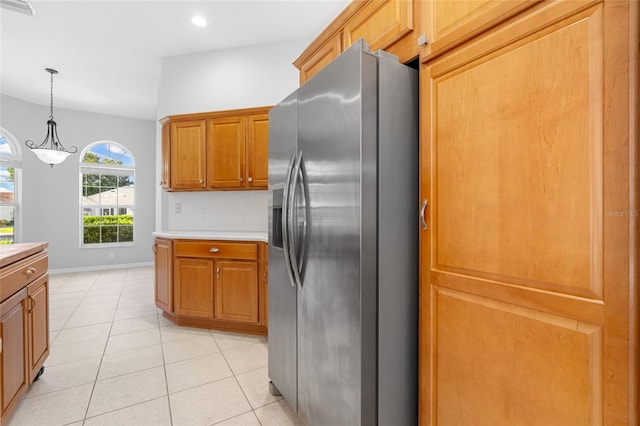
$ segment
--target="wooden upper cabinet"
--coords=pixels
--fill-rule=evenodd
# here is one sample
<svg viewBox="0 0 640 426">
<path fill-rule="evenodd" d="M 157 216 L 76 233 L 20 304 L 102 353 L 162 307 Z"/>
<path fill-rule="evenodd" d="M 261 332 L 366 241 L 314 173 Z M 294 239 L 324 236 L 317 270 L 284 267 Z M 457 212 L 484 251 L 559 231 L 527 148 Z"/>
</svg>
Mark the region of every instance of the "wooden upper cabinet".
<svg viewBox="0 0 640 426">
<path fill-rule="evenodd" d="M 212 188 L 226 189 L 235 188 L 241 188 L 245 186 L 245 169 L 246 165 L 245 154 L 246 119 L 242 117 L 227 117 L 207 120 L 207 187 Z"/>
<path fill-rule="evenodd" d="M 171 171 L 170 162 L 171 154 L 170 156 L 171 148 L 170 144 L 171 138 L 171 126 L 169 122 L 165 122 L 162 126 L 162 144 L 161 148 L 162 152 L 161 169 L 161 180 L 160 184 L 163 189 L 171 189 L 171 177 L 170 175 Z"/>
<path fill-rule="evenodd" d="M 541 2 L 543 0 L 457 0 L 455 1 L 424 1 L 424 7 L 425 32 L 429 42 L 425 45 L 421 54 L 423 59 L 437 56 L 451 49 L 476 35 Z"/>
<path fill-rule="evenodd" d="M 193 120 L 189 121 L 179 121 L 171 124 L 170 147 L 171 181 L 171 187 L 174 189 L 203 189 L 206 187 L 205 178 L 205 122 L 202 120 Z"/>
<path fill-rule="evenodd" d="M 268 183 L 268 112 L 271 107 L 257 107 L 244 109 L 168 116 L 162 119 L 162 177 L 161 184 L 164 189 L 175 191 L 267 189 Z"/>
<path fill-rule="evenodd" d="M 338 56 L 342 51 L 342 34 L 340 33 L 324 43 L 319 49 L 313 52 L 311 56 L 300 65 L 300 84 L 303 84 L 316 74 Z"/>
<path fill-rule="evenodd" d="M 370 2 L 345 24 L 343 31 L 343 45 L 345 50 L 359 39 L 362 38 L 369 44 L 371 51 L 387 48 L 413 30 L 413 0 L 388 0 Z"/>
<path fill-rule="evenodd" d="M 247 187 L 258 189 L 256 188 L 266 189 L 268 185 L 268 114 L 261 114 L 257 115 L 252 115 L 248 117 L 247 121 L 246 162 L 246 183 Z"/>
<path fill-rule="evenodd" d="M 354 0 L 344 10 L 307 48 L 293 64 L 300 70 L 300 84 L 306 82 L 336 57 L 359 39 L 363 38 L 372 51 L 383 49 L 399 57 L 400 62 L 405 63 L 417 57 L 419 53 L 418 39 L 421 33 L 424 11 L 424 1 L 414 0 Z"/>
</svg>

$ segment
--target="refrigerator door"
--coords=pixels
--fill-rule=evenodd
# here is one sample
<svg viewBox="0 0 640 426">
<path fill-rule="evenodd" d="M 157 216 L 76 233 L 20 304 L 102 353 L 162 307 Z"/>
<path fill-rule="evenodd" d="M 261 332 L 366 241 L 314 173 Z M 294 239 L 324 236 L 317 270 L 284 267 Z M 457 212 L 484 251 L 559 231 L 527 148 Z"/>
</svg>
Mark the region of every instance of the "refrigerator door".
<svg viewBox="0 0 640 426">
<path fill-rule="evenodd" d="M 376 424 L 376 244 L 376 120 L 377 108 L 376 57 L 365 51 L 364 43 L 359 42 L 346 51 L 298 90 L 298 156 L 302 156 L 301 166 L 305 197 L 307 228 L 304 249 L 306 258 L 298 295 L 298 411 L 305 422 L 312 425 L 345 425 Z"/>
<path fill-rule="evenodd" d="M 269 217 L 268 221 L 269 257 L 268 299 L 269 309 L 269 325 L 268 348 L 269 353 L 268 370 L 269 377 L 272 383 L 287 400 L 293 409 L 297 409 L 297 290 L 290 279 L 290 270 L 285 258 L 286 230 L 283 226 L 283 215 L 285 215 L 285 184 L 291 158 L 296 153 L 297 137 L 297 94 L 295 92 L 269 111 Z"/>
</svg>

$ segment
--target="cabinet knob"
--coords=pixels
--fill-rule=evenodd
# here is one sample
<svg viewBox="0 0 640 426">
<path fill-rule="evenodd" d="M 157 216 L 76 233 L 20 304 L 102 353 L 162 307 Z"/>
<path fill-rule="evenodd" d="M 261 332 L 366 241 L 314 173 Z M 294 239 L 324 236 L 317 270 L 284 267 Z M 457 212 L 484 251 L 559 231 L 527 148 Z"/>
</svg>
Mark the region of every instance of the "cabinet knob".
<svg viewBox="0 0 640 426">
<path fill-rule="evenodd" d="M 200 178 L 199 183 L 203 184 L 201 183 L 204 183 L 204 181 L 205 180 L 201 179 Z"/>
<path fill-rule="evenodd" d="M 253 178 L 252 177 L 248 177 L 248 182 L 253 182 Z"/>
<path fill-rule="evenodd" d="M 37 269 L 32 267 L 28 267 L 25 272 L 27 276 L 29 276 L 37 272 Z"/>
<path fill-rule="evenodd" d="M 219 252 L 219 248 L 215 247 L 213 247 L 209 249 L 209 252 L 212 253 L 217 253 Z"/>
<path fill-rule="evenodd" d="M 239 180 L 239 182 L 243 182 L 244 180 L 244 178 L 240 177 Z"/>
</svg>

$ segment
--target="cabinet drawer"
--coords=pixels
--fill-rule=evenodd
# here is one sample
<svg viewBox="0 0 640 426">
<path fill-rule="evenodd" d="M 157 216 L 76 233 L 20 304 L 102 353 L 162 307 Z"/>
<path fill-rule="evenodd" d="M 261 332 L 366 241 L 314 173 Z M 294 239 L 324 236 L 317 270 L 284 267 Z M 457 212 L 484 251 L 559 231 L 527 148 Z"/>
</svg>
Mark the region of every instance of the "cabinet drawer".
<svg viewBox="0 0 640 426">
<path fill-rule="evenodd" d="M 48 268 L 48 253 L 45 251 L 33 255 L 27 258 L 7 266 L 0 270 L 0 281 L 2 284 L 0 291 L 0 301 L 6 299 L 11 295 L 47 272 Z"/>
<path fill-rule="evenodd" d="M 258 251 L 257 243 L 220 242 L 218 241 L 176 241 L 174 245 L 174 255 L 177 257 L 195 257 L 218 258 L 226 258 L 239 259 L 256 260 Z"/>
</svg>

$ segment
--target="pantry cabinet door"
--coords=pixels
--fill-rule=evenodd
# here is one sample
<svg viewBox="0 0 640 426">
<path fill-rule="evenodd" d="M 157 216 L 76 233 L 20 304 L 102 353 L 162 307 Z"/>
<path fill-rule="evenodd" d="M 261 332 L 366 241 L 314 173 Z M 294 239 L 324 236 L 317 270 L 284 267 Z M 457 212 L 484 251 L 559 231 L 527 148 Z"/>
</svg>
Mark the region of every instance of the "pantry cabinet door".
<svg viewBox="0 0 640 426">
<path fill-rule="evenodd" d="M 637 178 L 637 45 L 638 5 L 634 2 L 556 1 L 435 60 L 423 63 L 421 105 L 423 137 L 421 151 L 421 192 L 428 205 L 425 212 L 426 228 L 421 232 L 420 337 L 420 424 L 566 425 L 637 424 L 638 345 L 637 324 L 638 183 Z"/>
</svg>

